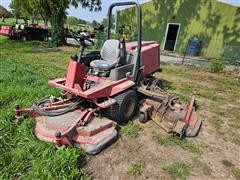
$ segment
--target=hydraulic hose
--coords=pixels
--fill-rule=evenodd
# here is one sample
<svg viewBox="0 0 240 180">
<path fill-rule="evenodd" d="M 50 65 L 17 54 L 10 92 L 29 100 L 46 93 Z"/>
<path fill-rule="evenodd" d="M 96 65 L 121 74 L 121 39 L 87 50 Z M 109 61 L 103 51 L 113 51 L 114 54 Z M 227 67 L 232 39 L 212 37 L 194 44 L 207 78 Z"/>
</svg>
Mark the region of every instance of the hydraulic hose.
<svg viewBox="0 0 240 180">
<path fill-rule="evenodd" d="M 41 100 L 36 103 L 33 104 L 31 108 L 41 115 L 44 116 L 57 116 L 62 115 L 75 110 L 79 105 L 81 103 L 80 101 L 76 101 L 76 102 L 72 104 L 67 107 L 55 110 L 46 110 L 40 107 L 43 106 L 46 104 L 51 102 L 49 98 L 45 98 Z"/>
</svg>

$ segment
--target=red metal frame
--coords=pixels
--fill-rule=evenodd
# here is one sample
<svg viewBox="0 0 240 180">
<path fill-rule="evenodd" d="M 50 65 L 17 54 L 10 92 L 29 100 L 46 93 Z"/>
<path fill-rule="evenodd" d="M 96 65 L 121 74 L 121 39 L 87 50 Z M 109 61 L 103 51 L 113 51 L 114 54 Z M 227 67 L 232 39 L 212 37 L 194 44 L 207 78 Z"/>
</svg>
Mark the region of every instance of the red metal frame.
<svg viewBox="0 0 240 180">
<path fill-rule="evenodd" d="M 68 68 L 68 72 L 66 78 L 60 78 L 48 81 L 48 84 L 52 86 L 56 87 L 81 97 L 88 99 L 94 99 L 106 97 L 110 97 L 119 93 L 135 85 L 135 83 L 132 79 L 132 77 L 127 77 L 117 81 L 112 81 L 108 79 L 103 77 L 99 77 L 91 75 L 86 75 L 87 67 L 81 64 L 76 62 L 77 61 L 70 60 Z M 96 86 L 92 87 L 89 89 L 85 91 L 83 91 L 83 87 L 86 80 L 95 82 Z"/>
<path fill-rule="evenodd" d="M 144 41 L 142 42 L 141 57 L 142 61 L 144 66 L 144 68 L 142 76 L 144 77 L 147 75 L 148 75 L 152 74 L 160 69 L 160 44 L 154 41 Z M 137 44 L 135 43 L 127 43 L 126 46 L 127 51 L 135 51 L 137 47 Z"/>
<path fill-rule="evenodd" d="M 194 128 L 197 121 L 197 115 L 194 107 L 195 99 L 195 95 L 193 95 L 190 100 L 188 104 L 185 107 L 185 109 L 186 113 L 184 118 L 183 121 L 188 124 L 190 128 Z"/>
<path fill-rule="evenodd" d="M 11 26 L 1 26 L 0 29 L 0 35 L 6 36 L 10 38 L 20 38 L 20 37 L 22 30 L 16 30 L 16 28 Z"/>
</svg>

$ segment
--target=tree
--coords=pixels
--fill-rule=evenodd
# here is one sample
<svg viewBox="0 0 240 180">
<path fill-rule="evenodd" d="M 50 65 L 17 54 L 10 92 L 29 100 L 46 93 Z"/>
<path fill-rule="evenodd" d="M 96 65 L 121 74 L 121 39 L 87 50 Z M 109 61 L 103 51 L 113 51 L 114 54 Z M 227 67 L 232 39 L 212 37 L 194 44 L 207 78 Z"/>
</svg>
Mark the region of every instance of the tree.
<svg viewBox="0 0 240 180">
<path fill-rule="evenodd" d="M 79 19 L 73 16 L 69 16 L 68 18 L 67 16 L 66 23 L 70 25 L 87 24 L 87 23 L 85 20 Z"/>
<path fill-rule="evenodd" d="M 79 22 L 78 18 L 77 18 L 73 16 L 69 16 L 71 17 L 67 17 L 66 22 L 67 24 L 71 25 L 75 25 L 79 24 Z"/>
<path fill-rule="evenodd" d="M 99 25 L 99 23 L 95 20 L 93 20 L 91 24 L 93 28 L 97 28 Z"/>
<path fill-rule="evenodd" d="M 12 10 L 14 16 L 18 19 L 18 18 L 22 18 L 24 19 L 26 24 L 27 24 L 27 20 L 30 18 L 31 18 L 33 22 L 35 20 L 33 19 L 38 19 L 39 17 L 38 9 L 37 8 L 33 8 L 31 5 L 31 0 L 15 0 L 11 2 L 10 7 Z"/>
<path fill-rule="evenodd" d="M 111 28 L 114 28 L 115 24 L 115 17 L 116 16 L 112 15 L 111 20 Z M 107 27 L 108 23 L 108 19 L 106 18 L 104 18 L 101 23 L 104 27 Z"/>
<path fill-rule="evenodd" d="M 61 45 L 65 43 L 64 32 L 64 21 L 66 20 L 67 16 L 66 9 L 68 9 L 70 5 L 73 5 L 76 9 L 80 3 L 83 8 L 89 8 L 90 11 L 97 11 L 101 9 L 101 0 L 13 0 L 12 3 L 13 5 L 14 3 L 19 4 L 24 3 L 26 9 L 31 9 L 34 14 L 37 15 L 41 15 L 43 19 L 46 19 L 50 21 L 51 25 L 51 31 L 52 37 L 51 39 L 52 45 L 57 46 Z M 16 6 L 12 6 L 12 8 L 17 11 L 21 8 Z"/>
<path fill-rule="evenodd" d="M 10 12 L 8 12 L 8 10 L 4 8 L 4 7 L 0 5 L 0 17 L 2 17 L 6 18 L 10 16 Z"/>
</svg>

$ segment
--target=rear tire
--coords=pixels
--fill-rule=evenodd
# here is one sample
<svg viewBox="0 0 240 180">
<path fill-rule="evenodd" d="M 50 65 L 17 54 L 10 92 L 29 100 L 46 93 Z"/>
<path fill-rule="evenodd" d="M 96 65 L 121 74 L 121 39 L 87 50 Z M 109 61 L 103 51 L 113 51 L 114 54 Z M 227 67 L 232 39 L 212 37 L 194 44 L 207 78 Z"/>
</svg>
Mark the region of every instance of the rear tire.
<svg viewBox="0 0 240 180">
<path fill-rule="evenodd" d="M 135 115 L 137 110 L 138 98 L 136 92 L 133 90 L 128 90 L 124 92 L 115 96 L 114 99 L 118 100 L 117 101 L 117 103 L 108 108 L 108 114 L 110 117 L 110 118 L 119 123 L 125 123 L 132 119 Z"/>
</svg>

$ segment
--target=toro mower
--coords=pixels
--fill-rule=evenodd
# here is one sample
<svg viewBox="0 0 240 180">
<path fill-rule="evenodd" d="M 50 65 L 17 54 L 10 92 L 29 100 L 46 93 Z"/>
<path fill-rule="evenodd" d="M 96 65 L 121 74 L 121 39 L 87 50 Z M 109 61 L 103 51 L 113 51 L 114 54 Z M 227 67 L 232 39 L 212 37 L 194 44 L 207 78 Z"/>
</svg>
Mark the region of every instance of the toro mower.
<svg viewBox="0 0 240 180">
<path fill-rule="evenodd" d="M 161 127 L 168 132 L 180 138 L 187 136 L 196 136 L 201 126 L 201 120 L 198 119 L 194 107 L 196 98 L 192 96 L 190 102 L 185 106 L 179 98 L 170 96 L 163 90 L 161 81 L 151 75 L 160 70 L 160 60 L 159 43 L 152 41 L 146 42 L 142 42 L 142 16 L 140 3 L 132 2 L 119 2 L 111 5 L 108 14 L 108 25 L 107 38 L 100 52 L 96 51 L 84 54 L 84 49 L 95 44 L 92 40 L 82 35 L 75 38 L 80 44 L 80 54 L 71 56 L 66 77 L 57 79 L 49 80 L 49 85 L 61 89 L 61 97 L 47 97 L 33 104 L 32 108 L 22 108 L 15 106 L 14 110 L 19 121 L 24 117 L 21 114 L 27 113 L 36 119 L 35 135 L 41 140 L 46 141 L 55 142 L 57 146 L 74 146 L 84 148 L 88 154 L 94 154 L 98 153 L 104 148 L 115 141 L 118 135 L 117 127 L 117 123 L 123 123 L 127 122 L 135 117 L 139 110 L 139 120 L 144 123 L 148 120 L 152 119 L 158 122 Z M 111 39 L 111 21 L 112 9 L 116 6 L 128 6 L 136 6 L 138 10 L 138 42 L 126 43 L 124 39 Z"/>
</svg>

